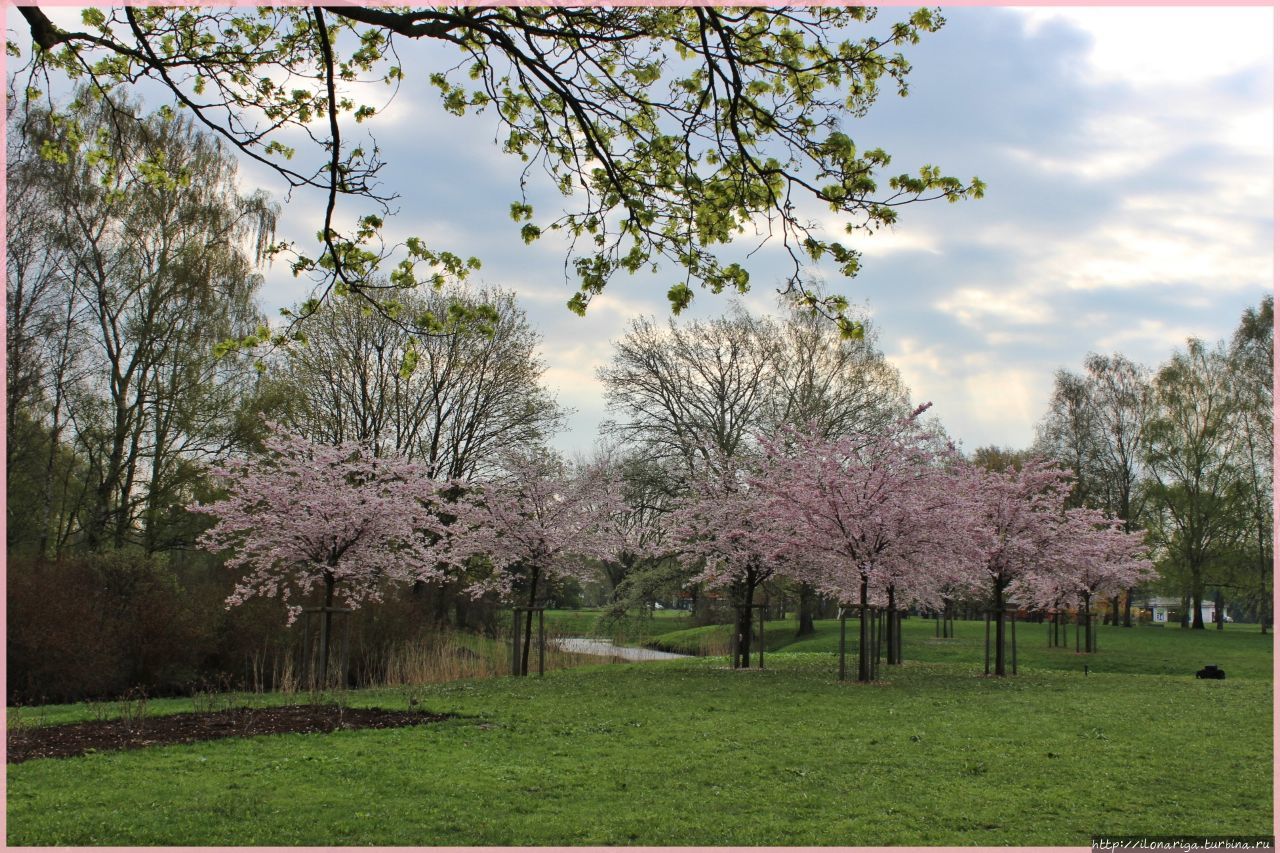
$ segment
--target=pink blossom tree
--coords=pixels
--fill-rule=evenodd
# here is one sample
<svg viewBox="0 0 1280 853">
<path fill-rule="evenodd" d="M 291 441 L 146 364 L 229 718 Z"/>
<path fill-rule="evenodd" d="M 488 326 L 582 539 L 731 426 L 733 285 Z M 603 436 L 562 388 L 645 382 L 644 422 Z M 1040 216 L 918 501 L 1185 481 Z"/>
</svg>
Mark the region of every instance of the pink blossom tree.
<svg viewBox="0 0 1280 853">
<path fill-rule="evenodd" d="M 975 592 L 989 591 L 991 614 L 996 626 L 995 676 L 1006 675 L 1005 636 L 1005 614 L 1010 586 L 1017 580 L 1034 574 L 1058 536 L 1064 502 L 1071 487 L 1071 473 L 1044 460 L 1031 459 L 1019 468 L 992 471 L 967 463 L 958 467 L 954 473 L 957 515 L 968 515 L 978 556 L 970 583 Z"/>
<path fill-rule="evenodd" d="M 459 533 L 459 550 L 486 556 L 492 568 L 489 576 L 471 587 L 476 596 L 492 591 L 504 598 L 512 598 L 523 584 L 528 608 L 536 605 L 540 581 L 560 576 L 585 578 L 593 570 L 583 557 L 602 559 L 612 556 L 621 546 L 609 522 L 612 515 L 621 511 L 617 485 L 603 465 L 588 465 L 572 472 L 558 457 L 548 453 L 509 455 L 503 463 L 507 474 L 480 486 L 470 507 L 458 520 L 467 533 Z M 533 614 L 526 613 L 521 672 L 527 674 Z"/>
<path fill-rule="evenodd" d="M 255 596 L 279 597 L 286 606 L 289 625 L 303 609 L 298 601 L 322 587 L 321 678 L 326 678 L 335 595 L 351 608 L 380 599 L 386 583 L 437 579 L 453 561 L 439 516 L 441 485 L 428 477 L 422 467 L 395 457 L 375 457 L 356 444 L 321 445 L 288 435 L 272 424 L 263 454 L 249 459 L 231 459 L 213 472 L 225 482 L 226 498 L 190 509 L 215 517 L 216 523 L 198 538 L 199 546 L 212 552 L 227 552 L 226 566 L 245 572 L 227 601 L 228 608 Z"/>
<path fill-rule="evenodd" d="M 1054 647 L 1066 644 L 1065 618 L 1068 610 L 1077 600 L 1076 592 L 1070 578 L 1062 572 L 1041 569 L 1022 576 L 1011 583 L 1007 591 L 1007 598 L 1045 612 L 1050 619 L 1049 645 Z"/>
<path fill-rule="evenodd" d="M 705 583 L 708 587 L 726 589 L 737 610 L 732 666 L 739 668 L 750 667 L 751 637 L 751 614 L 756 590 L 770 578 L 780 566 L 793 566 L 800 560 L 794 543 L 775 528 L 776 521 L 765 510 L 768 493 L 750 474 L 742 458 L 708 451 L 699 475 L 691 481 L 690 490 L 676 510 L 670 538 L 672 548 L 683 564 L 702 567 L 689 583 Z"/>
<path fill-rule="evenodd" d="M 811 558 L 797 567 L 810 572 L 810 582 L 849 604 L 856 599 L 860 614 L 859 641 L 859 681 L 871 680 L 869 609 L 873 601 L 883 601 L 891 614 L 889 660 L 900 660 L 895 623 L 899 608 L 910 601 L 936 601 L 956 562 L 963 561 L 971 537 L 963 535 L 971 513 L 954 514 L 943 463 L 952 453 L 921 427 L 918 421 L 927 404 L 882 432 L 829 438 L 794 432 L 763 442 L 770 459 L 758 483 L 769 494 L 768 511 L 774 522 L 765 529 L 788 531 L 793 547 L 806 549 Z"/>
<path fill-rule="evenodd" d="M 1123 529 L 1123 521 L 1096 509 L 1076 508 L 1067 511 L 1037 573 L 1051 576 L 1063 594 L 1073 596 L 1079 601 L 1081 617 L 1085 630 L 1085 653 L 1097 650 L 1091 608 L 1098 596 L 1106 597 L 1118 594 L 1153 576 L 1154 572 L 1148 557 L 1144 532 L 1127 533 Z"/>
</svg>

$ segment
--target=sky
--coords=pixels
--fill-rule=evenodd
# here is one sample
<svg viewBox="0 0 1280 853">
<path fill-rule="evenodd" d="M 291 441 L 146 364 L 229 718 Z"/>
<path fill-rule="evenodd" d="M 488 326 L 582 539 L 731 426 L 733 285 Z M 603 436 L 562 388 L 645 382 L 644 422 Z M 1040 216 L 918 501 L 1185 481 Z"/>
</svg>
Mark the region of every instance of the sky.
<svg viewBox="0 0 1280 853">
<path fill-rule="evenodd" d="M 842 293 L 868 313 L 887 358 L 900 370 L 916 402 L 932 401 L 932 412 L 964 448 L 1030 445 L 1059 368 L 1078 370 L 1089 352 L 1119 352 L 1155 368 L 1191 335 L 1212 341 L 1231 335 L 1242 311 L 1273 290 L 1273 10 L 1269 8 L 965 8 L 945 9 L 946 27 L 904 50 L 913 67 L 907 99 L 886 90 L 868 114 L 843 128 L 862 149 L 881 147 L 893 154 L 895 173 L 929 163 L 960 179 L 978 175 L 988 186 L 984 200 L 908 206 L 894 229 L 855 242 L 863 254 L 862 272 L 850 281 L 831 269 L 818 270 L 829 290 Z M 386 232 L 392 237 L 421 236 L 432 246 L 483 260 L 476 281 L 514 290 L 541 336 L 546 383 L 573 414 L 554 444 L 565 452 L 589 451 L 607 414 L 596 372 L 636 315 L 667 316 L 669 276 L 619 277 L 580 319 L 563 307 L 574 288 L 564 277 L 564 249 L 548 239 L 525 246 L 507 209 L 518 196 L 519 162 L 497 149 L 493 116 L 454 117 L 443 113 L 425 79 L 440 53 L 404 46 L 406 81 L 389 109 L 369 124 L 388 162 L 381 179 L 401 196 Z M 753 292 L 744 300 L 753 311 L 776 311 L 773 290 L 788 270 L 779 244 L 758 252 L 751 261 Z M 322 199 L 297 195 L 285 208 L 279 235 L 306 244 L 317 229 Z M 267 270 L 262 304 L 271 314 L 306 297 L 306 288 L 279 264 Z M 706 318 L 726 311 L 729 297 L 699 291 L 686 317 Z M 278 178 L 247 165 L 241 183 L 284 195 Z M 895 9 L 883 8 L 880 23 L 894 19 Z"/>
</svg>

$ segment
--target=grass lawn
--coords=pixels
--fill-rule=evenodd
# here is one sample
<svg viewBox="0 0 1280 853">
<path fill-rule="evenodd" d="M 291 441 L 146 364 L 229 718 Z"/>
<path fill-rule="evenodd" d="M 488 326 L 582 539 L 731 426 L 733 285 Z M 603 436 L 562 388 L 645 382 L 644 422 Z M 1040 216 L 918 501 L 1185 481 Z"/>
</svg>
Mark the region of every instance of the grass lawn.
<svg viewBox="0 0 1280 853">
<path fill-rule="evenodd" d="M 1129 628 L 1096 625 L 1099 653 L 1090 655 L 1075 654 L 1074 626 L 1068 626 L 1068 647 L 1050 648 L 1044 624 L 1019 623 L 1017 629 L 1019 666 L 1082 672 L 1087 663 L 1091 673 L 1114 672 L 1145 674 L 1191 675 L 1206 664 L 1215 664 L 1227 671 L 1229 677 L 1271 677 L 1272 635 L 1261 635 L 1257 625 L 1229 625 L 1221 632 L 1211 628 L 1200 631 L 1142 626 Z M 904 659 L 983 666 L 984 622 L 956 620 L 954 639 L 935 639 L 934 621 L 926 619 L 903 620 Z M 815 622 L 816 634 L 797 640 L 795 621 L 766 622 L 766 651 L 837 652 L 840 625 L 835 619 Z M 717 625 L 684 629 L 659 635 L 646 643 L 656 649 L 696 655 L 702 647 L 728 644 L 731 628 Z M 850 619 L 846 627 L 849 652 L 856 659 L 857 619 Z"/>
<path fill-rule="evenodd" d="M 813 639 L 766 657 L 767 670 L 734 672 L 720 658 L 591 667 L 553 672 L 543 679 L 469 681 L 415 688 L 426 708 L 461 715 L 447 723 L 406 729 L 272 736 L 30 762 L 8 768 L 8 841 L 12 844 L 503 845 L 639 844 L 728 845 L 1086 845 L 1093 834 L 1268 834 L 1272 833 L 1271 640 L 1242 631 L 1106 630 L 1086 678 L 1080 656 L 1046 647 L 1043 633 L 1020 631 L 1020 676 L 1002 680 L 981 678 L 980 623 L 957 623 L 958 640 L 934 641 L 932 624 L 914 620 L 905 624 L 907 662 L 876 684 L 837 683 L 829 624 Z M 405 708 L 403 691 L 362 691 L 349 696 L 352 704 Z M 1226 681 L 1197 681 L 1190 674 L 1205 663 L 1217 663 L 1229 672 Z M 48 723 L 86 717 L 84 705 L 46 709 Z M 189 700 L 151 702 L 150 713 L 190 709 Z"/>
</svg>

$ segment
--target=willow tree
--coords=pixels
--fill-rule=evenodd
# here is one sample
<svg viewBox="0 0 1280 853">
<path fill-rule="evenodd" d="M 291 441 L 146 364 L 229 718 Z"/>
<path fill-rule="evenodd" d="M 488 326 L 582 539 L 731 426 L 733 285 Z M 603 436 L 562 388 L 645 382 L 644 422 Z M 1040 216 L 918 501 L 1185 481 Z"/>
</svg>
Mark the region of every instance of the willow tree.
<svg viewBox="0 0 1280 853">
<path fill-rule="evenodd" d="M 320 245 L 297 253 L 294 267 L 338 293 L 368 292 L 375 268 L 393 268 L 391 284 L 406 287 L 464 276 L 479 264 L 417 237 L 388 248 L 379 235 L 394 198 L 380 188 L 381 150 L 364 131 L 375 126 L 386 93 L 371 98 L 360 80 L 435 87 L 447 112 L 488 116 L 503 151 L 527 164 L 509 210 L 521 238 L 529 243 L 552 231 L 567 235 L 566 277 L 576 288 L 567 305 L 580 314 L 617 274 L 669 265 L 671 307 L 678 312 L 690 302 L 695 284 L 717 292 L 747 290 L 749 271 L 718 253 L 734 240 L 780 240 L 794 262 L 783 290 L 832 316 L 847 335 L 858 336 L 859 325 L 845 316 L 845 298 L 814 293 L 804 285 L 803 268 L 826 259 L 851 276 L 859 270 L 858 250 L 811 224 L 823 206 L 843 215 L 848 235 L 895 223 L 900 206 L 920 200 L 977 197 L 983 184 L 950 177 L 931 164 L 894 175 L 887 151 L 855 143 L 852 127 L 886 86 L 905 96 L 910 65 L 899 49 L 944 25 L 936 10 L 921 9 L 885 26 L 872 8 L 560 7 L 312 7 L 215 9 L 128 6 L 84 11 L 81 30 L 58 27 L 39 7 L 20 7 L 33 43 L 32 84 L 51 71 L 93 81 L 105 90 L 149 80 L 160 85 L 174 104 L 297 190 L 314 190 L 321 201 Z M 423 81 L 408 78 L 399 57 L 407 49 L 424 50 L 430 42 L 457 50 Z M 542 179 L 567 200 L 536 211 L 525 188 Z M 435 316 L 411 318 L 430 328 Z M 355 203 L 339 212 L 340 198 Z"/>
</svg>

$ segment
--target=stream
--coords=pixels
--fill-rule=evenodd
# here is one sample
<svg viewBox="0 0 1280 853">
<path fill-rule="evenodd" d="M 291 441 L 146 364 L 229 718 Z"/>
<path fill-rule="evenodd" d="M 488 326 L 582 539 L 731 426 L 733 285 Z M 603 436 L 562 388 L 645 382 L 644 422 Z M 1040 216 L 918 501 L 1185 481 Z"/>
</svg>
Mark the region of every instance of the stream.
<svg viewBox="0 0 1280 853">
<path fill-rule="evenodd" d="M 606 641 L 592 638 L 574 637 L 557 639 L 555 643 L 560 649 L 572 653 L 616 657 L 631 661 L 665 660 L 689 657 L 688 655 L 660 651 L 644 648 L 618 646 Z"/>
</svg>

